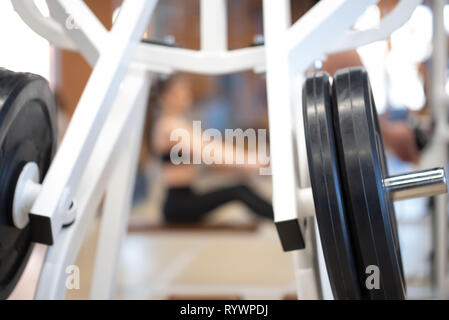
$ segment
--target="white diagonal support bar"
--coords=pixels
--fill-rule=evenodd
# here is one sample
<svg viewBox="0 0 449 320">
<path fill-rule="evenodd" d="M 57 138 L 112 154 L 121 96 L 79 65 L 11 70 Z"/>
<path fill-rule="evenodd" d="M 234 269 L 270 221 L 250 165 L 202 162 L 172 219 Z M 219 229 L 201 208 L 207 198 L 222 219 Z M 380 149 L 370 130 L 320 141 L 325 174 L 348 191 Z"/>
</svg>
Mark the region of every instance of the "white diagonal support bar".
<svg viewBox="0 0 449 320">
<path fill-rule="evenodd" d="M 34 0 L 11 0 L 15 10 L 26 24 L 34 31 L 41 36 L 46 39 L 51 43 L 60 48 L 70 50 L 77 50 L 76 46 L 70 38 L 66 34 L 63 26 L 50 17 L 44 17 L 35 4 Z"/>
<path fill-rule="evenodd" d="M 406 22 L 407 22 L 415 9 L 423 0 L 401 0 L 396 6 L 393 11 L 383 18 L 379 26 L 371 29 L 360 31 L 347 31 L 344 36 L 337 41 L 327 53 L 352 50 L 375 41 L 378 41 L 386 39 L 391 35 L 391 33 L 400 27 Z"/>
<path fill-rule="evenodd" d="M 133 194 L 144 125 L 149 90 L 150 85 L 148 81 L 141 81 L 137 85 L 141 92 L 135 102 L 134 110 L 131 121 L 133 125 L 128 127 L 124 133 L 127 137 L 125 145 L 120 151 L 114 170 L 109 180 L 106 192 L 106 196 L 102 212 L 103 212 L 96 251 L 94 273 L 92 278 L 90 299 L 97 300 L 113 299 L 116 292 L 116 283 L 118 278 L 118 274 L 120 251 L 123 239 L 127 232 L 129 215 L 131 211 Z M 129 103 L 129 96 L 121 96 L 116 103 L 122 105 Z M 145 77 L 145 73 L 141 77 Z"/>
<path fill-rule="evenodd" d="M 75 44 L 79 51 L 92 67 L 94 66 L 100 54 L 101 49 L 108 41 L 108 31 L 89 8 L 83 0 L 47 0 L 47 4 L 51 15 L 60 25 L 64 27 L 64 31 Z"/>
<path fill-rule="evenodd" d="M 146 27 L 156 2 L 148 0 L 126 0 L 122 6 L 121 13 L 111 32 L 109 41 L 105 43 L 103 49 L 77 107 L 57 154 L 43 183 L 43 188 L 31 211 L 32 216 L 37 216 L 41 220 L 49 221 L 51 234 L 43 235 L 35 234 L 36 240 L 41 242 L 44 237 L 49 239 L 43 243 L 52 243 L 60 230 L 63 222 L 65 211 L 70 204 L 69 199 L 78 185 L 81 176 L 94 147 L 101 129 L 102 128 L 117 94 L 121 82 L 127 71 L 129 63 L 133 57 L 136 48 Z M 68 194 L 68 199 L 64 199 L 64 194 Z"/>
<path fill-rule="evenodd" d="M 91 157 L 82 175 L 80 183 L 75 195 L 79 214 L 73 225 L 62 230 L 58 237 L 58 241 L 48 248 L 44 265 L 41 273 L 35 299 L 64 299 L 66 290 L 65 284 L 67 267 L 74 264 L 86 233 L 102 198 L 118 159 L 128 140 L 127 136 L 135 127 L 135 114 L 141 114 L 142 101 L 149 90 L 149 82 L 145 72 L 141 70 L 130 70 L 120 87 L 118 95 L 106 122 L 102 129 Z M 82 278 L 84 272 L 80 270 Z"/>
<path fill-rule="evenodd" d="M 368 7 L 368 6 L 377 2 L 377 0 L 359 0 L 355 1 L 341 0 L 321 0 L 292 26 L 284 37 L 281 35 L 277 35 L 282 39 L 278 42 L 283 46 L 286 45 L 289 51 L 290 69 L 292 73 L 297 74 L 302 72 L 311 65 L 313 61 L 325 54 L 332 46 L 354 23 L 357 19 Z"/>
</svg>

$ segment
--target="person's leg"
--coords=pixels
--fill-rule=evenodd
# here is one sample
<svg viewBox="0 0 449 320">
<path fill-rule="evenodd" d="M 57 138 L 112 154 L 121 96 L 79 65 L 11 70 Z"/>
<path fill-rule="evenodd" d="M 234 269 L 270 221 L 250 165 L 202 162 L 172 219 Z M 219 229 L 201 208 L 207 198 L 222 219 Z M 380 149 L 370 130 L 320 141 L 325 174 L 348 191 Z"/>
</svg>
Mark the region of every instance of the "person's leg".
<svg viewBox="0 0 449 320">
<path fill-rule="evenodd" d="M 187 188 L 168 188 L 165 202 L 163 208 L 163 215 L 166 222 L 175 224 L 180 223 L 194 223 L 199 222 L 202 218 L 203 214 L 196 208 L 197 204 L 197 196 L 191 189 L 186 187 Z"/>
<path fill-rule="evenodd" d="M 165 220 L 170 223 L 193 223 L 201 221 L 208 213 L 221 206 L 227 203 L 238 199 L 236 190 L 233 186 L 232 188 L 223 188 L 207 193 L 199 195 L 195 193 L 189 188 L 178 189 L 178 188 L 169 189 L 167 195 L 163 210 Z"/>
<path fill-rule="evenodd" d="M 244 185 L 241 186 L 236 186 L 236 190 L 239 200 L 242 202 L 250 209 L 255 213 L 260 216 L 274 221 L 274 214 L 272 205 L 257 194 L 251 189 Z"/>
<path fill-rule="evenodd" d="M 240 201 L 256 214 L 264 218 L 273 219 L 273 210 L 270 204 L 247 187 L 242 185 L 221 188 L 204 194 L 196 194 L 189 189 L 183 190 L 169 190 L 166 202 L 164 208 L 164 216 L 166 221 L 172 223 L 189 223 L 198 222 L 210 212 L 223 205 L 232 201 Z"/>
<path fill-rule="evenodd" d="M 254 212 L 256 214 L 264 218 L 273 219 L 273 210 L 272 205 L 259 196 L 249 188 L 243 185 L 239 185 L 222 188 L 208 193 L 202 194 L 197 196 L 199 207 L 203 214 L 213 210 L 218 207 L 229 202 L 237 200 L 241 202 Z"/>
</svg>

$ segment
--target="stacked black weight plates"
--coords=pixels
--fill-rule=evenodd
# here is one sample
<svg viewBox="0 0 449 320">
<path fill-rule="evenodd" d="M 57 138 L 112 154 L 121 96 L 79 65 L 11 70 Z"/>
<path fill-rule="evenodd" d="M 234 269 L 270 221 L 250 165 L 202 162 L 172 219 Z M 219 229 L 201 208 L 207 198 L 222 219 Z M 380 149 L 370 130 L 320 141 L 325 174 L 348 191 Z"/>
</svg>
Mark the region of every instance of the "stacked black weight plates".
<svg viewBox="0 0 449 320">
<path fill-rule="evenodd" d="M 56 108 L 54 98 L 46 80 L 36 75 L 21 73 L 16 73 L 0 68 L 0 299 L 5 299 L 10 295 L 22 273 L 30 254 L 32 246 L 31 239 L 31 232 L 29 226 L 22 230 L 15 228 L 12 221 L 12 203 L 17 180 L 25 164 L 29 162 L 34 162 L 39 166 L 41 179 L 45 176 L 56 148 L 56 129 L 55 116 Z"/>
<path fill-rule="evenodd" d="M 367 73 L 363 68 L 350 68 L 337 72 L 334 78 L 333 87 L 333 115 L 342 183 L 350 232 L 358 263 L 357 271 L 362 277 L 368 278 L 367 268 L 373 266 L 379 270 L 380 282 L 380 288 L 371 288 L 362 282 L 363 295 L 370 299 L 405 299 L 405 286 L 396 221 L 392 200 L 383 187 L 383 179 L 388 177 L 388 173 L 377 112 L 375 106 Z"/>
<path fill-rule="evenodd" d="M 331 113 L 330 83 L 328 73 L 318 72 L 306 79 L 303 89 L 304 120 L 310 176 L 319 230 L 327 269 L 333 293 L 335 299 L 361 299 L 361 291 L 356 271 L 355 262 L 346 219 L 346 211 L 343 201 L 340 179 L 339 166 L 336 150 L 333 123 Z"/>
</svg>

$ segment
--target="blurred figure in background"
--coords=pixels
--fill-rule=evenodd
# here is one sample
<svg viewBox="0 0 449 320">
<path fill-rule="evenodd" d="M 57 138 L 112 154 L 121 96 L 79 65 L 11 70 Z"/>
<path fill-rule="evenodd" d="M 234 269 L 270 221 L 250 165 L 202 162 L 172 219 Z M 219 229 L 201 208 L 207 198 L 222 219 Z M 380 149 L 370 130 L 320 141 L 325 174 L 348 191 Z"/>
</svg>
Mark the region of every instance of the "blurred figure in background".
<svg viewBox="0 0 449 320">
<path fill-rule="evenodd" d="M 383 140 L 387 148 L 391 149 L 398 158 L 403 161 L 415 163 L 419 161 L 419 153 L 416 141 L 415 133 L 406 121 L 390 121 L 386 115 L 380 115 L 380 121 L 383 139 Z M 324 61 L 321 69 L 328 72 L 332 77 L 337 70 L 348 67 L 361 66 L 363 65 L 359 55 L 354 49 L 353 51 L 349 51 L 328 55 L 326 60 Z"/>
<path fill-rule="evenodd" d="M 159 157 L 163 164 L 162 175 L 167 188 L 167 193 L 163 209 L 163 215 L 166 222 L 173 223 L 191 223 L 200 222 L 213 210 L 232 201 L 239 201 L 259 217 L 273 219 L 273 210 L 270 204 L 244 184 L 221 188 L 207 193 L 199 194 L 192 189 L 192 184 L 197 177 L 197 165 L 191 164 L 173 164 L 171 150 L 175 145 L 184 144 L 182 150 L 189 149 L 191 154 L 178 156 L 185 157 L 194 157 L 193 152 L 201 152 L 203 145 L 201 134 L 192 130 L 192 124 L 187 121 L 186 115 L 193 103 L 193 99 L 188 79 L 182 75 L 175 75 L 165 80 L 161 80 L 153 86 L 150 101 L 150 108 L 156 108 L 158 113 L 150 131 L 150 150 Z M 250 164 L 236 165 L 216 165 L 220 167 L 230 167 L 241 171 L 244 175 L 259 170 L 261 166 L 257 164 Z M 189 133 L 190 141 L 170 141 L 172 131 L 182 129 Z M 215 148 L 221 148 L 223 157 L 226 157 L 225 151 L 225 145 L 215 140 L 206 144 L 215 143 Z M 248 152 L 233 147 L 234 153 L 242 153 L 248 159 Z M 193 145 L 197 143 L 202 145 Z"/>
</svg>

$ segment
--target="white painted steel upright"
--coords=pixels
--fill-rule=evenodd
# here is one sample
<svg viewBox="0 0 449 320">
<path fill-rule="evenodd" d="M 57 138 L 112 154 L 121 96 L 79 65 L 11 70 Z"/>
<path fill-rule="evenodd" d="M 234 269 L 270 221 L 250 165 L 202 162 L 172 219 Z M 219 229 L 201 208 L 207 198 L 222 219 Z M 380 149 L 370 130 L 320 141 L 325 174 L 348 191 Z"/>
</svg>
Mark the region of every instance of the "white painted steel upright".
<svg viewBox="0 0 449 320">
<path fill-rule="evenodd" d="M 449 137 L 448 112 L 447 111 L 448 98 L 445 88 L 447 80 L 447 36 L 444 24 L 444 8 L 447 1 L 441 0 L 432 1 L 433 17 L 433 56 L 431 74 L 431 97 L 433 116 L 436 122 L 436 131 L 435 138 L 438 146 L 437 156 L 439 163 L 448 164 L 448 159 L 447 152 Z M 441 298 L 445 298 L 449 289 L 447 263 L 448 238 L 447 225 L 448 221 L 447 214 L 447 210 L 448 198 L 446 193 L 435 197 L 435 210 L 433 230 L 434 248 L 433 283 L 437 295 Z"/>
</svg>

